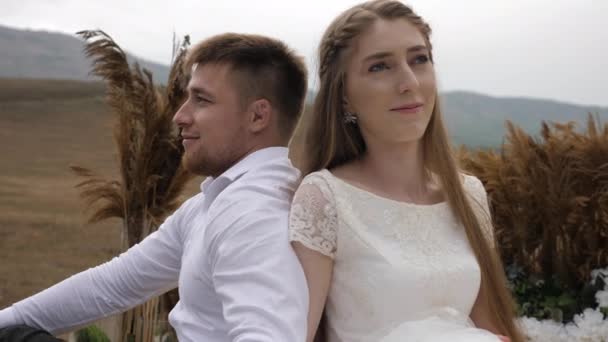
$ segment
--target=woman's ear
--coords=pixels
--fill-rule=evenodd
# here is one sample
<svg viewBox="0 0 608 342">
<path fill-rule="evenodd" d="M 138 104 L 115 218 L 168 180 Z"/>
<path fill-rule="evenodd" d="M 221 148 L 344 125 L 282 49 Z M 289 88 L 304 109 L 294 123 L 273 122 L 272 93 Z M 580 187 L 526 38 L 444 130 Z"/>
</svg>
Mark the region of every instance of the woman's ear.
<svg viewBox="0 0 608 342">
<path fill-rule="evenodd" d="M 342 98 L 342 107 L 345 112 L 353 112 L 352 108 L 351 108 L 348 100 L 345 95 Z"/>
</svg>

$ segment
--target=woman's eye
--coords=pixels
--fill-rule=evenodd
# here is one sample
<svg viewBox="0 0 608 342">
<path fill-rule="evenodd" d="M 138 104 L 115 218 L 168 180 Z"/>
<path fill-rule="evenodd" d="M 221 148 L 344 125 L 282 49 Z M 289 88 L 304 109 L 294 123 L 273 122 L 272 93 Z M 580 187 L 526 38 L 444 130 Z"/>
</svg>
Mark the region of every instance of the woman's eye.
<svg viewBox="0 0 608 342">
<path fill-rule="evenodd" d="M 416 56 L 414 59 L 414 64 L 424 64 L 428 62 L 429 62 L 430 58 L 425 54 L 423 54 Z"/>
<path fill-rule="evenodd" d="M 381 62 L 379 63 L 373 64 L 373 65 L 369 67 L 368 71 L 371 72 L 377 72 L 385 70 L 389 68 L 387 64 L 385 62 Z"/>
</svg>

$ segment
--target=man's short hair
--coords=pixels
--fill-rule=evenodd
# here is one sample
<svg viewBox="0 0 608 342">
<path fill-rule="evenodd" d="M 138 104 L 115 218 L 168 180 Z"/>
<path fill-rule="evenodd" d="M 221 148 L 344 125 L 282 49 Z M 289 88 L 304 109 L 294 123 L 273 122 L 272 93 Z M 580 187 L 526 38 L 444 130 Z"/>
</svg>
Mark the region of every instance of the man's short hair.
<svg viewBox="0 0 608 342">
<path fill-rule="evenodd" d="M 279 113 L 278 122 L 281 136 L 287 141 L 291 137 L 302 112 L 307 89 L 307 70 L 302 58 L 298 56 L 281 41 L 264 36 L 247 34 L 227 33 L 212 37 L 199 43 L 191 48 L 188 54 L 185 66 L 189 72 L 194 65 L 217 64 L 227 63 L 235 72 L 235 78 L 243 104 L 258 98 L 266 98 Z"/>
</svg>

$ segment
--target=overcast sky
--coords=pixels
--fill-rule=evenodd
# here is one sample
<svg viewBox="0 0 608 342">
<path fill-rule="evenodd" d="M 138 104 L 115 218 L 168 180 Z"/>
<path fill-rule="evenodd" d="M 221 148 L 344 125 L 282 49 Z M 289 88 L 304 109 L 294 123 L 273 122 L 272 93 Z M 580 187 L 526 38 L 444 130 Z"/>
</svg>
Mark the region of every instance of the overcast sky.
<svg viewBox="0 0 608 342">
<path fill-rule="evenodd" d="M 434 44 L 438 76 L 441 90 L 470 90 L 492 95 L 546 98 L 583 104 L 608 105 L 608 0 L 408 0 L 409 4 L 430 23 L 434 31 L 432 39 Z M 22 28 L 42 29 L 71 33 L 84 29 L 100 28 L 107 32 L 125 49 L 141 57 L 165 64 L 170 62 L 173 31 L 179 36 L 189 34 L 194 42 L 226 31 L 266 34 L 283 40 L 304 56 L 311 70 L 316 70 L 315 53 L 322 33 L 334 16 L 359 1 L 338 0 L 304 1 L 278 0 L 244 0 L 240 1 L 202 0 L 109 0 L 102 1 L 63 0 L 0 0 L 0 24 Z"/>
</svg>

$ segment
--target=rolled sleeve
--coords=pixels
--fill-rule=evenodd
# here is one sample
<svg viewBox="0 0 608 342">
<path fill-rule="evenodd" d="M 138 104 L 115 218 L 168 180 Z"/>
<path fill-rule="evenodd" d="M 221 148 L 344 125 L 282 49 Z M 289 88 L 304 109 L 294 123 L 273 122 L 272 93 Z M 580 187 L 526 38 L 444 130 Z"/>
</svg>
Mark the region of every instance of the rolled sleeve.
<svg viewBox="0 0 608 342">
<path fill-rule="evenodd" d="M 18 319 L 17 314 L 14 308 L 10 307 L 7 308 L 2 310 L 0 310 L 0 328 L 1 328 L 13 325 L 21 324 L 25 323 L 22 320 Z"/>
<path fill-rule="evenodd" d="M 13 324 L 22 324 L 46 330 L 54 334 L 62 333 L 131 308 L 150 298 L 177 286 L 177 280 L 179 273 L 182 242 L 172 216 L 155 232 L 126 252 L 101 265 L 76 274 L 61 282 L 34 295 L 14 304 L 10 309 L 3 310 L 0 315 L 0 327 Z"/>
</svg>

